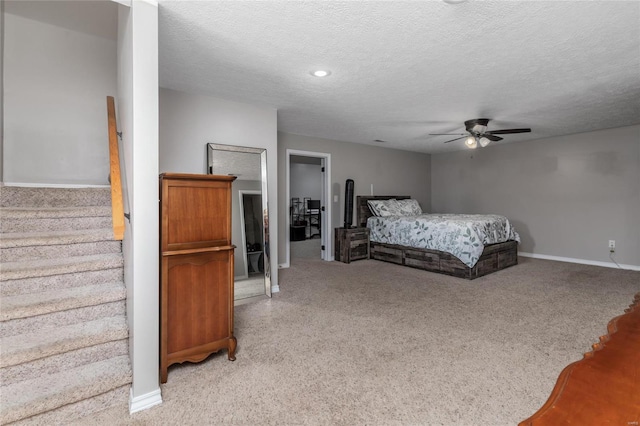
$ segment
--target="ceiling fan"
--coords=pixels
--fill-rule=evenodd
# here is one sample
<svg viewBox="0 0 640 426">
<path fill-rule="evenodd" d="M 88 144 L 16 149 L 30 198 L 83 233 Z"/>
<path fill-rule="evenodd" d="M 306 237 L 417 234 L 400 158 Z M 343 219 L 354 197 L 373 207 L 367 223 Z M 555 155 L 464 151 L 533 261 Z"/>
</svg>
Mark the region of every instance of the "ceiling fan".
<svg viewBox="0 0 640 426">
<path fill-rule="evenodd" d="M 530 128 L 507 129 L 487 131 L 487 126 L 490 120 L 485 118 L 479 118 L 465 121 L 465 126 L 467 133 L 429 134 L 432 135 L 455 135 L 460 137 L 443 142 L 447 143 L 466 138 L 465 143 L 466 146 L 472 149 L 476 148 L 478 144 L 482 147 L 486 147 L 491 142 L 496 142 L 502 140 L 503 138 L 495 135 L 505 134 L 524 133 L 531 132 Z"/>
</svg>

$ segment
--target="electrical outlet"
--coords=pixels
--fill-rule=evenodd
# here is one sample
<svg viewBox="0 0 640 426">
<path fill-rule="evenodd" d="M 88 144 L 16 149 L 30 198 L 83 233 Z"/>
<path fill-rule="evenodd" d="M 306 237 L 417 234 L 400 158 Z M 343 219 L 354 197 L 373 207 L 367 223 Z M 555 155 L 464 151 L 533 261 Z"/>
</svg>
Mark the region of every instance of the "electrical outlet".
<svg viewBox="0 0 640 426">
<path fill-rule="evenodd" d="M 610 252 L 614 252 L 615 250 L 615 240 L 609 240 L 609 246 Z"/>
</svg>

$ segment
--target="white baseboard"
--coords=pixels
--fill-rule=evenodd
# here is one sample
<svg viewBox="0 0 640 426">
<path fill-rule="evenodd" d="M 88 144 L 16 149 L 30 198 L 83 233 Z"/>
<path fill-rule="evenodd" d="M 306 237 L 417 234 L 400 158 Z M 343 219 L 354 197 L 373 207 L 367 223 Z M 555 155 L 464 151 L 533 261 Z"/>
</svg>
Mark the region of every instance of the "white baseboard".
<svg viewBox="0 0 640 426">
<path fill-rule="evenodd" d="M 279 285 L 276 285 L 271 287 L 271 292 L 274 293 L 279 293 L 280 289 L 279 291 Z"/>
<path fill-rule="evenodd" d="M 278 264 L 278 269 L 285 269 L 290 267 L 290 263 L 280 263 L 282 264 Z M 331 262 L 335 261 L 335 259 L 334 255 L 332 255 L 325 261 Z"/>
<path fill-rule="evenodd" d="M 158 387 L 158 389 L 143 395 L 133 398 L 133 390 L 131 387 L 130 393 L 129 410 L 130 414 L 144 410 L 163 403 L 162 402 L 161 390 Z"/>
<path fill-rule="evenodd" d="M 640 266 L 634 265 L 620 264 L 616 265 L 616 263 L 612 262 L 605 262 L 580 259 L 556 256 L 546 255 L 533 253 L 523 252 L 518 252 L 519 257 L 520 256 L 541 259 L 565 262 L 598 266 L 611 268 L 618 269 L 622 269 L 636 271 L 640 271 Z"/>
<path fill-rule="evenodd" d="M 14 187 L 47 188 L 109 188 L 111 185 L 103 185 L 81 184 L 63 184 L 41 183 L 28 183 L 8 182 L 4 182 L 3 185 L 9 187 Z"/>
</svg>

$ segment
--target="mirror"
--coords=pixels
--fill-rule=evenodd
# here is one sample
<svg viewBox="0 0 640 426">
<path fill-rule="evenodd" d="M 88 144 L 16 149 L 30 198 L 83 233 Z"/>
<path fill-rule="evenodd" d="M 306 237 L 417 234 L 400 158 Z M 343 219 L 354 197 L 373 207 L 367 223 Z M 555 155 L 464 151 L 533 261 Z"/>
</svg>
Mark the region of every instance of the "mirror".
<svg viewBox="0 0 640 426">
<path fill-rule="evenodd" d="M 234 260 L 235 301 L 263 295 L 271 296 L 268 212 L 266 149 L 225 145 L 209 143 L 207 149 L 208 174 L 225 175 L 232 175 L 237 177 L 232 186 L 232 243 L 236 246 Z"/>
</svg>

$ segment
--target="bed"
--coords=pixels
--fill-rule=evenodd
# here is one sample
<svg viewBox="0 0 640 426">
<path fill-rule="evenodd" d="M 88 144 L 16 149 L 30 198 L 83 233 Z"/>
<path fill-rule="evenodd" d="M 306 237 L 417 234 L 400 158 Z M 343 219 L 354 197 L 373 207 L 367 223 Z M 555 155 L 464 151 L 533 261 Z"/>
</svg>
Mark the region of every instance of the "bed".
<svg viewBox="0 0 640 426">
<path fill-rule="evenodd" d="M 370 258 L 468 279 L 480 277 L 517 264 L 517 246 L 520 237 L 505 217 L 494 215 L 430 215 L 409 217 L 381 217 L 373 214 L 368 203 L 372 200 L 409 200 L 410 196 L 356 196 L 357 227 L 369 227 L 371 236 L 370 247 Z M 429 229 L 444 228 L 451 225 L 458 230 L 456 238 L 434 235 Z M 422 234 L 419 238 L 399 239 L 398 233 L 408 234 L 406 227 L 421 228 Z M 457 240 L 460 246 L 451 244 L 452 240 Z M 416 247 L 410 245 L 423 245 Z"/>
</svg>

